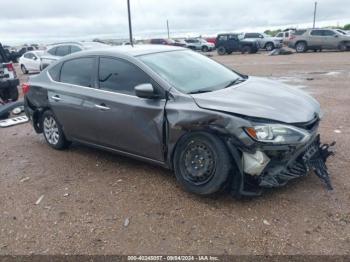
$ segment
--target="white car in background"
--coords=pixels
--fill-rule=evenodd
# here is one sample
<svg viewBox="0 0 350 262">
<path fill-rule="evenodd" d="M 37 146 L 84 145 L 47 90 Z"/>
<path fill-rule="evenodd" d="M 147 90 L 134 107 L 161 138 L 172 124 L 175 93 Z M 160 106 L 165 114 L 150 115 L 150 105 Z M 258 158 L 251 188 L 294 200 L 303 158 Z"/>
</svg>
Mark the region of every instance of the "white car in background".
<svg viewBox="0 0 350 262">
<path fill-rule="evenodd" d="M 21 70 L 23 74 L 27 74 L 31 72 L 40 72 L 41 60 L 41 56 L 43 55 L 44 51 L 31 51 L 24 53 L 19 59 L 19 63 Z"/>
<path fill-rule="evenodd" d="M 55 61 L 59 60 L 61 58 L 70 54 L 85 50 L 108 46 L 108 45 L 98 42 L 64 42 L 66 43 L 61 43 L 55 44 L 48 46 L 46 51 L 41 58 L 41 65 L 40 70 L 42 70 Z"/>
</svg>

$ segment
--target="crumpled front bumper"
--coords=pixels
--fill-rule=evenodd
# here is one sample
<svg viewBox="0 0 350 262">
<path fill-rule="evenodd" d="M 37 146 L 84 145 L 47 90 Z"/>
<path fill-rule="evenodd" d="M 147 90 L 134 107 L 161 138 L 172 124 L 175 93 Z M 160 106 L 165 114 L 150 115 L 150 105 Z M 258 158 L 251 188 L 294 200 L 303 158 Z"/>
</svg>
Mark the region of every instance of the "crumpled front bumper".
<svg viewBox="0 0 350 262">
<path fill-rule="evenodd" d="M 237 167 L 230 186 L 230 191 L 232 195 L 236 197 L 247 196 L 249 197 L 261 195 L 264 188 L 273 188 L 285 186 L 291 180 L 305 176 L 312 170 L 322 181 L 328 190 L 333 189 L 326 163 L 327 159 L 334 154 L 331 149 L 335 145 L 334 141 L 331 145 L 325 144 L 321 144 L 320 135 L 315 135 L 306 144 L 295 147 L 290 145 L 264 145 L 257 148 L 246 148 L 247 151 L 243 150 L 243 147 L 238 146 L 242 150 L 237 150 L 237 145 L 237 140 L 229 139 L 227 144 L 230 152 L 235 162 Z M 265 159 L 256 157 L 256 163 L 247 167 L 244 157 L 245 152 L 253 156 L 250 160 L 255 156 L 258 151 L 266 155 Z M 254 174 L 255 170 L 260 170 Z"/>
<path fill-rule="evenodd" d="M 326 164 L 327 158 L 334 154 L 331 149 L 335 144 L 334 142 L 330 145 L 326 144 L 321 144 L 320 135 L 317 136 L 304 146 L 285 156 L 284 158 L 278 159 L 278 157 L 272 158 L 270 162 L 259 177 L 257 177 L 258 181 L 260 187 L 278 187 L 283 186 L 293 179 L 305 176 L 312 170 L 322 181 L 326 186 L 329 191 L 333 189 Z"/>
</svg>

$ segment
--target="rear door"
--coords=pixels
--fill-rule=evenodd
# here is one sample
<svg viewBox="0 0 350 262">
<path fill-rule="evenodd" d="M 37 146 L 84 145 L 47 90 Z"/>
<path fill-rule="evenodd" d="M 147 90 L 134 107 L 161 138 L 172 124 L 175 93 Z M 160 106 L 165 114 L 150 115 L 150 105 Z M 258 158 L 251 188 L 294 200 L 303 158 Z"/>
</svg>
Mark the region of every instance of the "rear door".
<svg viewBox="0 0 350 262">
<path fill-rule="evenodd" d="M 311 30 L 307 43 L 309 47 L 322 47 L 324 43 L 324 39 L 322 30 L 316 29 L 315 30 Z"/>
<path fill-rule="evenodd" d="M 141 84 L 152 83 L 155 88 L 159 88 L 155 82 L 145 72 L 135 65 L 128 61 L 111 57 L 101 57 L 99 64 L 98 80 L 100 91 L 97 97 L 98 102 L 95 106 L 99 108 L 99 116 L 96 123 L 99 129 L 99 133 L 100 143 L 105 146 L 158 161 L 164 161 L 163 148 L 163 128 L 165 99 L 145 99 L 137 97 L 134 92 L 134 87 Z"/>
<path fill-rule="evenodd" d="M 59 64 L 48 71 L 54 83 L 48 92 L 48 96 L 51 108 L 63 127 L 66 134 L 70 137 L 83 141 L 94 143 L 98 143 L 98 128 L 96 124 L 97 121 L 96 116 L 97 111 L 95 106 L 96 102 L 96 91 L 95 87 L 96 73 L 96 64 L 97 58 L 92 56 L 87 57 L 77 58 L 65 61 L 63 64 Z M 57 81 L 54 80 L 55 76 Z"/>
</svg>

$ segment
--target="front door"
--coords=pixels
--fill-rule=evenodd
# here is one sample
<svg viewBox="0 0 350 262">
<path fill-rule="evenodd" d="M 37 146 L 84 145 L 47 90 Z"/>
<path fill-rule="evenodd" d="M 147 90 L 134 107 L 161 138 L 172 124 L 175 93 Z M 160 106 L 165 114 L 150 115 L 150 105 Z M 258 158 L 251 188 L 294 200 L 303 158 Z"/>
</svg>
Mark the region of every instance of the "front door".
<svg viewBox="0 0 350 262">
<path fill-rule="evenodd" d="M 98 80 L 100 90 L 96 96 L 99 101 L 97 105 L 99 112 L 98 124 L 100 144 L 108 147 L 159 161 L 164 161 L 163 146 L 163 132 L 165 99 L 145 99 L 137 97 L 134 93 L 134 87 L 141 84 L 147 83 L 151 83 L 156 86 L 152 79 L 137 66 L 127 61 L 121 59 L 106 57 L 100 57 Z"/>
</svg>

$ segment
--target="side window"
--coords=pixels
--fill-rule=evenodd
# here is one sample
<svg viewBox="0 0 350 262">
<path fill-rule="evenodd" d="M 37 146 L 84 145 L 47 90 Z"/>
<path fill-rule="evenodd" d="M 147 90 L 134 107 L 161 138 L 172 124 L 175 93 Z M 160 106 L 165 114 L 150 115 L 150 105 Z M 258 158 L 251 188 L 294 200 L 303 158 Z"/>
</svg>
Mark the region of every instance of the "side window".
<svg viewBox="0 0 350 262">
<path fill-rule="evenodd" d="M 237 35 L 229 35 L 229 40 L 232 40 L 237 41 L 238 39 Z"/>
<path fill-rule="evenodd" d="M 289 32 L 286 32 L 285 35 L 285 37 L 289 37 Z"/>
<path fill-rule="evenodd" d="M 323 35 L 326 36 L 334 36 L 336 33 L 334 31 L 328 30 L 323 30 Z"/>
<path fill-rule="evenodd" d="M 57 47 L 55 47 L 48 50 L 48 52 L 49 54 L 54 55 L 56 54 Z"/>
<path fill-rule="evenodd" d="M 62 63 L 60 63 L 54 66 L 50 69 L 48 71 L 49 74 L 54 81 L 59 81 L 60 71 L 61 71 Z"/>
<path fill-rule="evenodd" d="M 85 57 L 87 58 L 79 58 L 71 60 L 64 62 L 63 66 L 62 66 L 60 78 L 60 82 L 77 85 L 87 87 L 92 87 L 93 78 L 94 72 L 94 64 L 95 58 L 89 57 Z"/>
<path fill-rule="evenodd" d="M 31 59 L 31 54 L 30 53 L 26 53 L 25 55 L 24 53 L 24 58 Z"/>
<path fill-rule="evenodd" d="M 219 41 L 227 41 L 228 39 L 227 35 L 220 35 L 219 37 Z"/>
<path fill-rule="evenodd" d="M 75 53 L 83 50 L 79 47 L 74 45 L 71 45 L 70 47 L 71 49 L 70 53 Z"/>
<path fill-rule="evenodd" d="M 310 35 L 315 36 L 322 36 L 323 34 L 322 35 L 322 30 L 312 30 L 310 34 Z"/>
<path fill-rule="evenodd" d="M 69 48 L 69 46 L 67 45 L 63 46 L 61 46 L 57 47 L 56 56 L 58 56 L 62 57 L 68 55 L 70 51 Z"/>
<path fill-rule="evenodd" d="M 279 33 L 276 37 L 283 37 L 283 33 Z M 287 33 L 286 36 L 287 38 Z"/>
<path fill-rule="evenodd" d="M 145 73 L 140 69 L 134 65 L 126 61 L 110 58 L 100 58 L 99 73 L 99 85 L 101 89 L 125 94 L 134 95 L 134 87 L 138 85 L 151 82 L 151 78 Z"/>
</svg>

